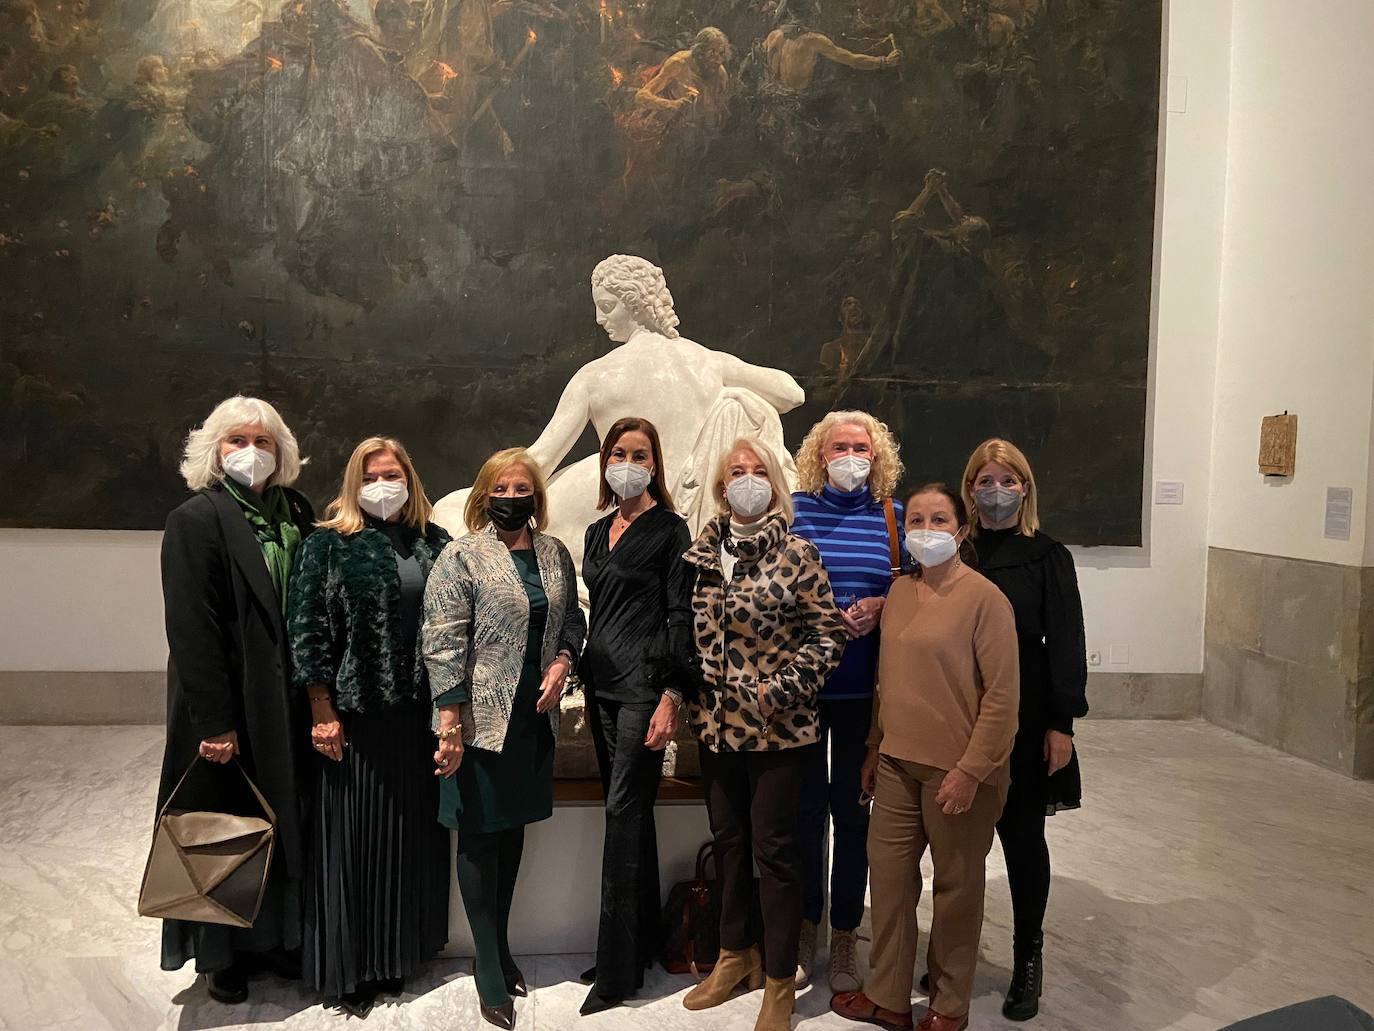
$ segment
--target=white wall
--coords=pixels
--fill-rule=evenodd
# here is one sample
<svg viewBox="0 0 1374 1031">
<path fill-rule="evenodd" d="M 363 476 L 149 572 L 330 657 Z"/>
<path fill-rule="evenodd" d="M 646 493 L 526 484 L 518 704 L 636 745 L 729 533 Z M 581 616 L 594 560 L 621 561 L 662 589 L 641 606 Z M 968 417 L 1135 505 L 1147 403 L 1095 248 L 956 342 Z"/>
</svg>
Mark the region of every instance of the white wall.
<svg viewBox="0 0 1374 1031">
<path fill-rule="evenodd" d="M 1148 435 L 1147 476 L 1186 482 L 1184 506 L 1147 509 L 1148 545 L 1143 549 L 1076 549 L 1087 614 L 1090 647 L 1103 652 L 1103 672 L 1200 673 L 1207 536 L 1207 503 L 1223 214 L 1226 196 L 1227 55 L 1231 13 L 1229 0 L 1190 0 L 1170 5 L 1165 65 L 1177 107 L 1186 88 L 1187 110 L 1162 117 L 1160 201 L 1156 232 L 1156 343 L 1152 357 L 1151 425 Z M 0 670 L 155 670 L 166 662 L 156 570 L 159 534 L 0 530 L 0 574 L 11 587 L 0 599 Z M 1128 662 L 1111 663 L 1111 644 L 1126 647 Z M 1364 375 L 1366 409 L 1370 374 Z"/>
<path fill-rule="evenodd" d="M 160 532 L 26 530 L 0 529 L 0 670 L 117 671 L 149 671 L 165 667 L 166 654 L 159 572 Z"/>
<path fill-rule="evenodd" d="M 1371 392 L 1374 387 L 1374 211 L 1374 140 L 1368 130 L 1374 82 L 1367 46 L 1374 35 L 1374 5 L 1367 0 L 1330 0 L 1302 7 L 1287 0 L 1245 0 L 1235 5 L 1231 57 L 1231 107 L 1210 525 L 1212 546 L 1359 566 L 1368 556 L 1365 521 L 1369 485 Z M 1291 481 L 1266 479 L 1256 471 L 1260 419 L 1286 409 L 1299 415 L 1297 470 Z M 1322 538 L 1326 486 L 1348 486 L 1355 490 L 1354 522 L 1348 543 Z"/>
</svg>

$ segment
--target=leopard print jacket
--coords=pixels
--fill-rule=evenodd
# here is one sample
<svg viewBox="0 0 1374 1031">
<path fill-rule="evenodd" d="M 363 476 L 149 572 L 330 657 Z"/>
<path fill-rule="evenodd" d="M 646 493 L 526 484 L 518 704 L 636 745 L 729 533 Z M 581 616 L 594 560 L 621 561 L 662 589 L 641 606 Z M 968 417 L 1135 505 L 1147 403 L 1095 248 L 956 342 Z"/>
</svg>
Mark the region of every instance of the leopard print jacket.
<svg viewBox="0 0 1374 1031">
<path fill-rule="evenodd" d="M 703 679 L 690 708 L 692 727 L 702 744 L 716 752 L 779 750 L 815 743 L 819 737 L 816 701 L 823 682 L 839 661 L 847 639 L 818 550 L 809 542 L 788 532 L 787 520 L 776 514 L 755 537 L 730 541 L 727 517 L 719 517 L 707 525 L 684 557 L 699 570 L 693 600 L 694 635 Z M 719 555 L 723 540 L 737 560 L 732 579 L 726 583 Z M 765 718 L 759 703 L 760 686 L 771 712 Z"/>
</svg>

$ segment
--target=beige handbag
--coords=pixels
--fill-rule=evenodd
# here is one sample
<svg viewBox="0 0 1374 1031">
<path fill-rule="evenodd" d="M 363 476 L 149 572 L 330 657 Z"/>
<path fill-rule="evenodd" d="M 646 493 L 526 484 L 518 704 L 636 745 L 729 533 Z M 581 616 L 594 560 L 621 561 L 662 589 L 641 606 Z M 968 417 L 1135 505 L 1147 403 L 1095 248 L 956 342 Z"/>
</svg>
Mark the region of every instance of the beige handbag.
<svg viewBox="0 0 1374 1031">
<path fill-rule="evenodd" d="M 261 905 L 275 844 L 277 817 L 246 771 L 235 762 L 267 818 L 212 812 L 179 810 L 172 807 L 192 769 L 200 759 L 199 755 L 183 776 L 158 815 L 151 851 L 145 868 L 138 903 L 138 913 L 143 916 L 251 927 Z"/>
</svg>

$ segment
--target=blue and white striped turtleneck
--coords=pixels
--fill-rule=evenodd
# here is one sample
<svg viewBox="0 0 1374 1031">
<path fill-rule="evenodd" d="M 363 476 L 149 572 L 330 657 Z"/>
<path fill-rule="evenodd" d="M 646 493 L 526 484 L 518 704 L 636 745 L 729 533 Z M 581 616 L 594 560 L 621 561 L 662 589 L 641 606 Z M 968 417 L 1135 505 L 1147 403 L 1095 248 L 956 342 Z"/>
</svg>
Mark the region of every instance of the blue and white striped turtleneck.
<svg viewBox="0 0 1374 1031">
<path fill-rule="evenodd" d="M 812 542 L 820 551 L 837 603 L 843 609 L 864 598 L 886 595 L 891 581 L 889 537 L 882 505 L 874 500 L 867 484 L 852 492 L 842 492 L 827 482 L 819 495 L 799 492 L 793 495 L 795 514 L 791 532 Z M 865 698 L 872 695 L 876 673 L 879 637 L 877 631 L 848 643 L 839 666 L 830 675 L 820 694 L 825 699 Z M 894 504 L 899 535 L 903 517 L 900 503 Z"/>
</svg>

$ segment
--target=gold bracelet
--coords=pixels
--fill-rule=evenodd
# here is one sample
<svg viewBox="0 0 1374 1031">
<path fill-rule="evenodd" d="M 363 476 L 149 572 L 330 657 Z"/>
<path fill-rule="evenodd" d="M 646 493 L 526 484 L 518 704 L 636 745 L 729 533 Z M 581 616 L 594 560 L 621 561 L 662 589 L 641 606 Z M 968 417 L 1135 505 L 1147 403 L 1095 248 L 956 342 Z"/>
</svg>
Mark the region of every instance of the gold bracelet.
<svg viewBox="0 0 1374 1031">
<path fill-rule="evenodd" d="M 441 740 L 447 740 L 458 736 L 461 732 L 461 726 L 455 725 L 450 727 L 442 729 L 436 731 L 436 737 Z"/>
</svg>

